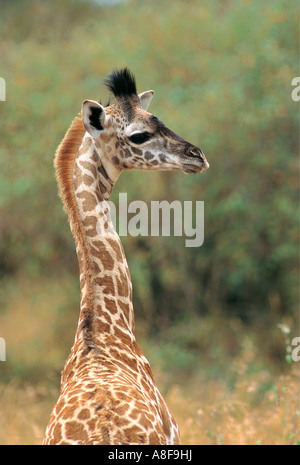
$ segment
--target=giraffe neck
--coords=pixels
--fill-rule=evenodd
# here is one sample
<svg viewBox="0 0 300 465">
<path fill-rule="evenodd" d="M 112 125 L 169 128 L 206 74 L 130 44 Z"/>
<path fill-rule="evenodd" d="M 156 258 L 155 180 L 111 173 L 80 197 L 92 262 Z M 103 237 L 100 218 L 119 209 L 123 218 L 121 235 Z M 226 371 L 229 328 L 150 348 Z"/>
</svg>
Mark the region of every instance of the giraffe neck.
<svg viewBox="0 0 300 465">
<path fill-rule="evenodd" d="M 114 184 L 119 174 L 107 160 L 107 146 L 102 143 L 101 145 L 86 132 L 74 164 L 73 180 L 74 184 L 74 193 L 80 221 L 87 247 L 87 256 L 83 259 L 82 243 L 78 242 L 76 246 L 79 261 L 81 294 L 81 308 L 77 336 L 78 338 L 82 331 L 86 338 L 86 342 L 96 344 L 105 343 L 108 337 L 114 336 L 119 340 L 133 338 L 134 326 L 134 319 L 132 301 L 132 285 L 128 265 L 120 239 L 114 228 L 110 214 L 108 201 Z"/>
<path fill-rule="evenodd" d="M 81 294 L 80 313 L 75 342 L 82 341 L 90 348 L 107 344 L 115 341 L 126 343 L 134 341 L 134 318 L 132 300 L 132 285 L 128 265 L 120 239 L 113 226 L 109 211 L 109 197 L 115 182 L 119 174 L 109 163 L 107 146 L 100 144 L 87 133 L 81 138 L 82 142 L 74 158 L 70 179 L 72 195 L 72 205 L 67 205 L 71 228 L 75 241 L 79 265 Z M 67 199 L 62 195 L 65 205 Z M 55 166 L 59 164 L 59 156 Z"/>
</svg>

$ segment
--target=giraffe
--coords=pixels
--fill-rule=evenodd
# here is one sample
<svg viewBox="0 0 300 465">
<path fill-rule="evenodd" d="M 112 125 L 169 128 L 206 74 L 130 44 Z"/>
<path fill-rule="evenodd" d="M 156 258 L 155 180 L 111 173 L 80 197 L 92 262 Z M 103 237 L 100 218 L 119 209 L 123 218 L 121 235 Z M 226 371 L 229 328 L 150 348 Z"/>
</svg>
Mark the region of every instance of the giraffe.
<svg viewBox="0 0 300 465">
<path fill-rule="evenodd" d="M 135 77 L 125 68 L 111 72 L 105 82 L 115 98 L 115 103 L 105 107 L 95 100 L 84 100 L 80 115 L 75 118 L 57 150 L 55 161 L 56 175 L 61 197 L 75 242 L 79 265 L 81 297 L 79 318 L 73 346 L 62 372 L 60 394 L 51 414 L 43 444 L 112 445 L 152 444 L 157 445 L 180 444 L 180 436 L 178 427 L 155 383 L 150 365 L 136 341 L 134 330 L 134 314 L 132 300 L 132 284 L 129 270 L 122 244 L 111 220 L 108 201 L 114 185 L 122 171 L 134 168 L 152 170 L 181 170 L 186 173 L 194 173 L 206 170 L 209 166 L 201 150 L 175 134 L 147 110 L 154 93 L 152 90 L 137 94 Z"/>
</svg>

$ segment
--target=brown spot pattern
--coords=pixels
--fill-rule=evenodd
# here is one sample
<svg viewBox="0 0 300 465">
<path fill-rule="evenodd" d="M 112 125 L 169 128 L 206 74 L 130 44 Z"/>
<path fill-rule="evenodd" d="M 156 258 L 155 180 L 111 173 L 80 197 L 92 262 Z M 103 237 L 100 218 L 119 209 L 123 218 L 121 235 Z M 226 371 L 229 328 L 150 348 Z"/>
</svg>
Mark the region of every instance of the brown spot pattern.
<svg viewBox="0 0 300 465">
<path fill-rule="evenodd" d="M 110 155 L 113 166 L 150 168 L 166 161 L 164 154 L 155 155 L 149 150 L 139 149 L 124 142 L 124 138 L 108 133 L 95 140 L 84 132 L 81 119 L 76 118 L 57 152 L 56 166 L 61 196 L 68 214 L 73 235 L 75 239 L 80 271 L 81 309 L 75 341 L 63 371 L 60 397 L 53 409 L 47 429 L 44 444 L 180 444 L 178 428 L 154 382 L 150 366 L 136 342 L 134 335 L 134 321 L 130 275 L 122 244 L 117 236 L 99 235 L 97 225 L 109 230 L 109 219 L 99 203 L 109 198 L 112 184 L 102 152 Z M 133 99 L 130 104 L 107 107 L 106 112 L 114 117 L 120 134 L 129 122 L 134 120 L 138 99 Z M 139 109 L 136 114 L 141 122 L 143 115 Z M 130 116 L 123 112 L 130 107 Z M 145 119 L 149 122 L 149 113 Z M 151 123 L 154 129 L 156 123 Z"/>
</svg>

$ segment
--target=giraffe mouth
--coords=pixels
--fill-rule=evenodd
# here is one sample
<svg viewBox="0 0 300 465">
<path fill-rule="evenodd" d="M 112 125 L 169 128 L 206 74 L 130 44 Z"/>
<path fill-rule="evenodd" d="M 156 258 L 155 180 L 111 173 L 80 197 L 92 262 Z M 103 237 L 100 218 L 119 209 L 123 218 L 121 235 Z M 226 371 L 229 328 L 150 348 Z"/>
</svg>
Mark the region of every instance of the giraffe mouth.
<svg viewBox="0 0 300 465">
<path fill-rule="evenodd" d="M 204 171 L 208 169 L 209 167 L 209 163 L 208 163 L 204 154 L 201 149 L 200 149 L 196 147 L 192 147 L 192 149 L 189 149 L 186 155 L 182 161 L 183 167 L 183 171 L 186 173 L 195 173 Z"/>
<path fill-rule="evenodd" d="M 182 170 L 186 173 L 188 174 L 193 173 L 199 173 L 208 169 L 209 168 L 209 164 L 206 159 L 204 155 L 203 156 L 200 160 L 199 158 L 195 159 L 195 158 L 191 160 L 190 158 L 182 162 Z"/>
<path fill-rule="evenodd" d="M 199 166 L 188 164 L 190 165 L 184 165 L 183 168 L 183 172 L 187 174 L 193 174 L 200 173 L 206 169 L 202 167 L 204 166 Z"/>
</svg>

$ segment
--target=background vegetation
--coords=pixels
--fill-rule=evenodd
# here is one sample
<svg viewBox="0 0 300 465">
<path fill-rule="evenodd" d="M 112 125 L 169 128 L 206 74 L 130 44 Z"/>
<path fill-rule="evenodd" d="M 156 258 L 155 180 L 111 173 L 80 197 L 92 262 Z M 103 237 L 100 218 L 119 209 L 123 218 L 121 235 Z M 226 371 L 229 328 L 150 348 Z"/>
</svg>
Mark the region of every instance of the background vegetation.
<svg viewBox="0 0 300 465">
<path fill-rule="evenodd" d="M 149 109 L 176 132 L 202 148 L 212 167 L 202 176 L 186 176 L 180 173 L 127 172 L 119 178 L 113 200 L 117 201 L 119 192 L 128 192 L 128 200 L 203 200 L 205 204 L 205 242 L 201 248 L 185 248 L 183 237 L 122 238 L 133 279 L 138 341 L 152 365 L 156 379 L 179 423 L 185 444 L 292 444 L 299 442 L 299 370 L 290 357 L 290 340 L 299 334 L 298 223 L 299 104 L 291 100 L 291 79 L 298 74 L 298 12 L 296 3 L 288 0 L 256 1 L 130 0 L 114 4 L 73 0 L 34 1 L 1 0 L 0 75 L 6 79 L 7 91 L 6 102 L 0 102 L 1 125 L 0 130 L 0 336 L 6 338 L 7 362 L 0 362 L 0 442 L 4 444 L 39 444 L 58 393 L 60 372 L 72 344 L 78 317 L 79 299 L 78 268 L 72 236 L 58 196 L 53 166 L 55 150 L 85 98 L 107 100 L 108 94 L 100 82 L 108 71 L 127 65 L 136 75 L 139 91 L 154 89 L 156 94 Z"/>
</svg>

